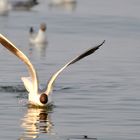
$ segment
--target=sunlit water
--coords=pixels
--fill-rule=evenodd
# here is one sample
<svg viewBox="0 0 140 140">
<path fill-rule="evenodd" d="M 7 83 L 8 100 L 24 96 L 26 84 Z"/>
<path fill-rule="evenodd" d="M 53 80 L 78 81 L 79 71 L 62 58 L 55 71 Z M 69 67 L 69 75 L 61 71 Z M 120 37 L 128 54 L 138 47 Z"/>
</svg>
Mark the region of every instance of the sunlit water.
<svg viewBox="0 0 140 140">
<path fill-rule="evenodd" d="M 139 140 L 140 136 L 140 48 L 140 18 L 139 11 L 140 1 L 136 0 L 121 0 L 117 1 L 113 0 L 78 0 L 76 5 L 49 6 L 49 1 L 40 0 L 40 4 L 29 11 L 11 11 L 7 17 L 0 17 L 0 33 L 5 35 L 19 48 L 26 54 L 37 69 L 41 86 L 45 86 L 52 73 L 53 73 L 71 59 L 86 49 L 98 44 L 105 39 L 106 43 L 94 54 L 66 69 L 57 79 L 52 96 L 53 102 L 53 106 L 47 109 L 35 108 L 29 108 L 27 105 L 27 93 L 19 77 L 28 75 L 25 65 L 0 45 L 0 139 L 9 140 L 14 139 L 26 140 L 30 139 L 45 140 L 64 140 L 85 135 L 102 140 Z M 28 29 L 33 25 L 37 31 L 41 22 L 47 22 L 47 28 L 48 46 L 30 46 L 28 40 Z"/>
</svg>

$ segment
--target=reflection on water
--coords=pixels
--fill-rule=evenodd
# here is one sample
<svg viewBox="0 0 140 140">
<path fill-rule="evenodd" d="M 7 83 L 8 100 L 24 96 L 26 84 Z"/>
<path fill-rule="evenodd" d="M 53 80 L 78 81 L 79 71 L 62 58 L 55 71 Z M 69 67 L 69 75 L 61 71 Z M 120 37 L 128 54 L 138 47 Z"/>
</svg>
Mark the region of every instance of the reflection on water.
<svg viewBox="0 0 140 140">
<path fill-rule="evenodd" d="M 49 107 L 51 108 L 39 108 L 29 107 L 24 117 L 23 118 L 22 122 L 21 127 L 24 128 L 24 134 L 18 139 L 22 140 L 21 139 L 23 140 L 28 139 L 34 139 L 38 137 L 39 137 L 40 132 L 41 133 L 50 133 L 51 135 L 52 131 L 53 123 L 52 123 L 50 114 L 50 110 L 52 110 L 52 106 Z"/>
<path fill-rule="evenodd" d="M 26 92 L 26 90 L 23 85 L 15 85 L 11 86 L 13 85 L 7 86 L 8 85 L 4 86 L 1 85 L 0 88 L 0 92 L 18 92 L 23 93 L 21 92 Z"/>
<path fill-rule="evenodd" d="M 76 2 L 70 3 L 61 3 L 57 4 L 52 2 L 52 3 L 49 4 L 50 9 L 56 8 L 59 9 L 70 11 L 75 11 L 77 6 L 77 3 Z"/>
<path fill-rule="evenodd" d="M 33 44 L 35 45 L 30 44 L 29 46 L 30 50 L 29 48 L 29 54 L 32 55 L 33 55 L 37 53 L 39 56 L 40 57 L 46 57 L 46 50 L 48 46 L 48 44 Z"/>
</svg>

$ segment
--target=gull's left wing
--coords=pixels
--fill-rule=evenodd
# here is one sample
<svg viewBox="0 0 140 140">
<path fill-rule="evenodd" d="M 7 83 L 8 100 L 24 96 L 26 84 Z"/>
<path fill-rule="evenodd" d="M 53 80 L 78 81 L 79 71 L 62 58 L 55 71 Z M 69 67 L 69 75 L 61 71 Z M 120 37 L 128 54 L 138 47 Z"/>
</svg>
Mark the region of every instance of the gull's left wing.
<svg viewBox="0 0 140 140">
<path fill-rule="evenodd" d="M 37 74 L 34 67 L 33 66 L 28 58 L 17 48 L 6 38 L 1 34 L 0 35 L 0 43 L 11 52 L 15 55 L 21 60 L 25 63 L 28 68 L 31 78 L 31 81 L 32 85 L 31 84 L 29 85 L 28 84 L 25 80 L 23 81 L 27 83 L 24 83 L 24 84 L 26 87 L 27 91 L 28 90 L 30 89 L 27 89 L 27 85 L 28 87 L 31 86 L 32 86 L 32 92 L 33 90 L 34 94 L 38 93 L 38 83 Z"/>
<path fill-rule="evenodd" d="M 99 47 L 103 45 L 105 41 L 105 39 L 102 43 L 92 48 L 91 48 L 80 55 L 70 61 L 59 70 L 55 73 L 54 73 L 48 82 L 48 84 L 45 92 L 48 96 L 52 90 L 54 81 L 55 81 L 57 77 L 64 69 L 70 65 L 75 63 L 85 57 L 93 53 L 98 49 L 99 49 Z"/>
</svg>

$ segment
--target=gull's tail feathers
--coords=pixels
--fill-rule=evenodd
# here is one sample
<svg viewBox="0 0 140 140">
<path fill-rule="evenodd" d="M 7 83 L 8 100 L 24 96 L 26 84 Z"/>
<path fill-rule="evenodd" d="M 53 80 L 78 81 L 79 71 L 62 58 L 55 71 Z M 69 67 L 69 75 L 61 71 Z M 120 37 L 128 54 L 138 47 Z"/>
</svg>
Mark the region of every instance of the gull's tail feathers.
<svg viewBox="0 0 140 140">
<path fill-rule="evenodd" d="M 61 72 L 67 67 L 72 64 L 73 64 L 87 56 L 92 54 L 93 53 L 97 50 L 98 50 L 100 46 L 101 46 L 105 43 L 105 39 L 102 43 L 92 48 L 91 48 L 80 55 L 70 61 L 66 64 L 59 70 L 55 73 L 54 73 L 48 82 L 45 93 L 48 95 L 50 94 L 53 88 L 53 85 L 56 79 Z"/>
<path fill-rule="evenodd" d="M 32 86 L 34 90 L 35 93 L 39 92 L 38 91 L 38 83 L 37 74 L 34 67 L 33 66 L 29 59 L 17 48 L 5 37 L 1 34 L 0 35 L 0 43 L 11 52 L 15 55 L 22 61 L 25 63 L 28 68 L 32 81 Z M 25 83 L 25 80 L 24 81 Z"/>
</svg>

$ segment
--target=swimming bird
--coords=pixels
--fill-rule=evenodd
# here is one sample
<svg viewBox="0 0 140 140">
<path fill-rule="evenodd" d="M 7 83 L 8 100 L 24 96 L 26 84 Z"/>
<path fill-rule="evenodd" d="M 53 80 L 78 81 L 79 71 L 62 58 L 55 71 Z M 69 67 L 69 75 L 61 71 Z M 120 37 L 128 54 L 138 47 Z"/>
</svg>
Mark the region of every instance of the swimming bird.
<svg viewBox="0 0 140 140">
<path fill-rule="evenodd" d="M 26 56 L 24 53 L 23 53 L 17 48 L 5 37 L 1 34 L 0 35 L 0 43 L 11 52 L 15 55 L 22 61 L 24 62 L 28 69 L 29 73 L 30 76 L 26 77 L 21 77 L 22 80 L 27 91 L 29 92 L 28 97 L 29 104 L 31 104 L 37 106 L 47 106 L 50 102 L 50 93 L 52 92 L 54 83 L 56 79 L 59 75 L 64 69 L 80 60 L 89 55 L 93 53 L 97 50 L 99 49 L 99 47 L 103 45 L 105 41 L 105 40 L 100 44 L 87 50 L 83 53 L 79 55 L 67 63 L 55 73 L 53 74 L 48 82 L 47 86 L 42 90 L 40 90 L 39 86 L 37 73 L 34 67 L 30 61 Z"/>
<path fill-rule="evenodd" d="M 8 0 L 0 0 L 0 15 L 5 16 L 7 16 L 8 15 L 10 10 L 11 10 L 11 5 L 10 5 Z"/>
<path fill-rule="evenodd" d="M 14 10 L 29 10 L 34 6 L 38 5 L 40 3 L 36 0 L 28 0 L 24 1 L 15 1 L 11 3 L 13 11 Z"/>
<path fill-rule="evenodd" d="M 16 1 L 10 2 L 7 0 L 0 0 L 0 15 L 5 16 L 7 16 L 11 10 L 29 10 L 34 6 L 38 4 L 38 1 L 37 0 L 33 0 L 21 1 Z"/>
<path fill-rule="evenodd" d="M 74 11 L 75 10 L 77 6 L 77 2 L 76 1 L 70 2 L 56 1 L 52 1 L 47 5 L 51 8 L 56 8 L 68 11 Z"/>
<path fill-rule="evenodd" d="M 39 30 L 37 34 L 34 33 L 34 31 L 33 27 L 31 27 L 29 32 L 30 36 L 29 40 L 31 44 L 46 44 L 47 42 L 46 31 L 47 27 L 45 23 L 41 23 L 40 26 Z"/>
</svg>

